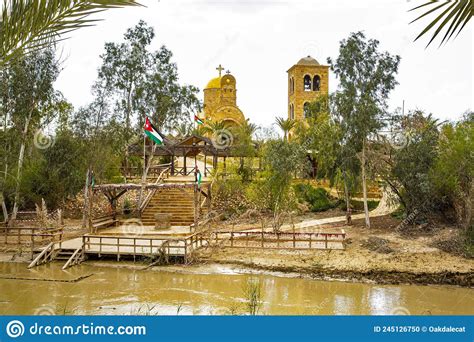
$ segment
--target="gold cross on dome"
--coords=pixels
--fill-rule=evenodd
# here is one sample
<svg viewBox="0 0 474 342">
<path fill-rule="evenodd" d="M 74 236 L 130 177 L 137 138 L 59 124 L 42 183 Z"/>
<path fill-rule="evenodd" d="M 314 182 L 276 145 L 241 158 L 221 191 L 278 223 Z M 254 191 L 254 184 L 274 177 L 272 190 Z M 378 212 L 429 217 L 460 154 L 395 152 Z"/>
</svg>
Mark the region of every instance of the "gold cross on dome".
<svg viewBox="0 0 474 342">
<path fill-rule="evenodd" d="M 218 70 L 219 74 L 219 77 L 221 77 L 221 74 L 224 69 L 220 63 L 219 66 L 215 69 Z"/>
</svg>

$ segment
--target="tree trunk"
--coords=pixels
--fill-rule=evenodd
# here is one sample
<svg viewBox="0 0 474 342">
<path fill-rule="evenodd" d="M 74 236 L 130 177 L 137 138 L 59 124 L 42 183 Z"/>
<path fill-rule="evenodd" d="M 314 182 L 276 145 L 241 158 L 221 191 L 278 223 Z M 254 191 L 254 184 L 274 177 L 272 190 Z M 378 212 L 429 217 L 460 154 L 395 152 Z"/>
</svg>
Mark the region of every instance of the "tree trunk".
<svg viewBox="0 0 474 342">
<path fill-rule="evenodd" d="M 29 125 L 31 118 L 32 113 L 30 111 L 29 115 L 26 120 L 23 132 L 18 161 L 18 166 L 16 182 L 13 211 L 10 219 L 15 220 L 17 215 L 20 197 L 20 186 L 22 171 L 23 164 L 26 145 L 26 138 L 28 133 Z"/>
<path fill-rule="evenodd" d="M 368 206 L 367 199 L 367 194 L 366 173 L 366 167 L 365 144 L 365 140 L 364 138 L 362 147 L 361 166 L 362 180 L 363 194 L 364 210 L 365 214 L 365 226 L 370 229 L 370 222 Z"/>
<path fill-rule="evenodd" d="M 0 198 L 4 220 L 6 222 L 8 222 L 8 213 L 4 199 L 3 195 L 4 194 L 0 192 Z"/>
<path fill-rule="evenodd" d="M 456 219 L 459 225 L 463 229 L 467 231 L 472 225 L 472 197 L 472 190 L 466 192 L 462 191 L 457 195 L 453 202 L 453 205 L 456 213 L 457 219 Z"/>
<path fill-rule="evenodd" d="M 343 174 L 344 191 L 346 206 L 346 225 L 352 225 L 351 211 L 350 204 L 349 191 L 347 183 L 347 179 L 346 172 L 344 169 Z"/>
<path fill-rule="evenodd" d="M 88 225 L 89 219 L 88 215 L 89 209 L 88 211 L 89 205 L 89 191 L 88 191 L 90 180 L 90 166 L 87 170 L 86 174 L 86 178 L 84 190 L 84 206 L 83 213 L 82 228 L 89 228 Z"/>
</svg>

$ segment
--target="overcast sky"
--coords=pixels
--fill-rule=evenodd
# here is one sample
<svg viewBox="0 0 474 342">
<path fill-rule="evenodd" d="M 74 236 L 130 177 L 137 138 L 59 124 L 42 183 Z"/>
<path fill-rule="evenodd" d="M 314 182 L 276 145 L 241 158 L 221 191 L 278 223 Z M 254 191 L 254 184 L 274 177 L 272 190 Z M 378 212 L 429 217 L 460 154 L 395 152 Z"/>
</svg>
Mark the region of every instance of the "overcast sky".
<svg viewBox="0 0 474 342">
<path fill-rule="evenodd" d="M 346 38 L 350 32 L 363 30 L 368 37 L 379 39 L 381 49 L 401 56 L 398 78 L 399 84 L 390 96 L 390 109 L 400 107 L 405 99 L 405 109 L 423 109 L 441 119 L 458 119 L 467 109 L 472 109 L 473 89 L 473 44 L 472 21 L 457 39 L 440 48 L 435 43 L 425 50 L 426 40 L 413 43 L 413 40 L 426 23 L 408 25 L 415 15 L 407 10 L 422 2 L 414 0 L 330 0 L 307 1 L 261 0 L 252 1 L 222 0 L 141 0 L 147 8 L 123 9 L 110 10 L 99 15 L 106 19 L 94 27 L 82 29 L 73 33 L 70 39 L 61 45 L 64 68 L 57 82 L 57 87 L 76 108 L 91 101 L 91 86 L 96 78 L 105 41 L 120 42 L 126 29 L 133 26 L 142 19 L 155 28 L 156 37 L 153 43 L 153 50 L 164 44 L 173 52 L 182 84 L 193 84 L 202 89 L 211 78 L 217 76 L 216 66 L 220 63 L 237 78 L 237 102 L 247 118 L 258 124 L 268 125 L 274 121 L 275 116 L 287 116 L 287 70 L 302 57 L 310 55 L 325 65 L 327 57 L 337 57 L 340 40 Z M 330 92 L 337 90 L 337 79 L 330 75 Z"/>
</svg>

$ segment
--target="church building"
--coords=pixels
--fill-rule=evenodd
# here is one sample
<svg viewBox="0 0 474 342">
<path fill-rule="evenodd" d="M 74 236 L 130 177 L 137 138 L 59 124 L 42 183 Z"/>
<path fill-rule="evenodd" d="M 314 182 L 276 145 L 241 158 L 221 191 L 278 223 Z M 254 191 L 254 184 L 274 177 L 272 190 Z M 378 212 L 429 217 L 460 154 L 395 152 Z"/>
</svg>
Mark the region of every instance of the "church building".
<svg viewBox="0 0 474 342">
<path fill-rule="evenodd" d="M 210 80 L 204 90 L 204 96 L 203 113 L 200 114 L 204 121 L 218 122 L 223 121 L 228 126 L 237 126 L 243 123 L 245 119 L 243 112 L 238 107 L 236 102 L 237 98 L 236 79 L 228 70 L 225 75 L 222 75 L 223 68 L 220 64 L 216 69 L 219 73 L 219 76 Z"/>
<path fill-rule="evenodd" d="M 319 64 L 318 61 L 310 56 L 308 56 L 301 59 L 287 71 L 288 75 L 288 118 L 296 120 L 302 120 L 308 118 L 310 115 L 308 108 L 310 103 L 315 101 L 321 95 L 328 96 L 328 72 L 329 66 Z"/>
</svg>

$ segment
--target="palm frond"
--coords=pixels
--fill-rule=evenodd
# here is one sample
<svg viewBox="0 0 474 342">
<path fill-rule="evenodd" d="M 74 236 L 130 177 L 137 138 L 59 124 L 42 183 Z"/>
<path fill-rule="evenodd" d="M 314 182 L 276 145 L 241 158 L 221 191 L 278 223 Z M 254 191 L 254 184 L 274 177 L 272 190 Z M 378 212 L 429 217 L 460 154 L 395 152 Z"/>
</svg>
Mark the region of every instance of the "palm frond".
<svg viewBox="0 0 474 342">
<path fill-rule="evenodd" d="M 102 19 L 91 19 L 86 17 L 108 9 L 130 6 L 142 6 L 135 0 L 44 0 L 4 0 L 2 8 L 0 27 L 0 68 L 16 57 L 45 47 L 60 40 L 60 36 L 81 28 L 91 26 Z"/>
<path fill-rule="evenodd" d="M 441 41 L 440 45 L 450 40 L 454 34 L 458 35 L 470 20 L 474 13 L 474 9 L 472 0 L 431 0 L 423 4 L 413 8 L 409 11 L 413 11 L 428 7 L 429 5 L 430 9 L 409 23 L 411 24 L 433 13 L 434 14 L 443 11 L 427 25 L 415 39 L 416 41 L 430 31 L 435 30 L 427 46 L 431 44 L 435 38 L 439 35 L 441 31 L 447 27 L 447 29 Z"/>
</svg>

